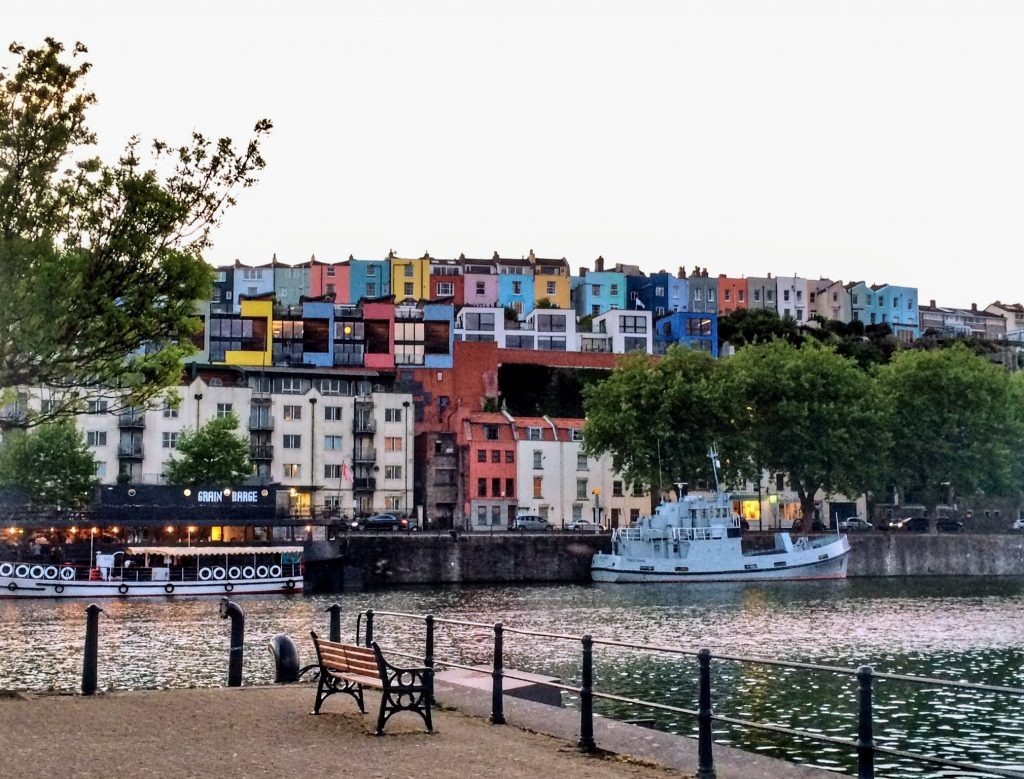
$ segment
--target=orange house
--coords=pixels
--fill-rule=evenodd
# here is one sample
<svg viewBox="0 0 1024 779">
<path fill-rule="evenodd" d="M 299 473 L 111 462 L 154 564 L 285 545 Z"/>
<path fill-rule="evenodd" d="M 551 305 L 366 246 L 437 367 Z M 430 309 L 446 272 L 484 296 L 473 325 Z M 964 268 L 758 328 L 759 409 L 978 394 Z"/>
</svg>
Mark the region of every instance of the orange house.
<svg viewBox="0 0 1024 779">
<path fill-rule="evenodd" d="M 726 315 L 734 311 L 747 308 L 747 280 L 743 278 L 733 278 L 720 274 L 718 278 L 718 316 Z"/>
<path fill-rule="evenodd" d="M 517 506 L 516 483 L 516 440 L 512 423 L 503 413 L 475 412 L 465 416 L 466 464 L 467 482 L 465 492 L 467 525 L 474 531 L 506 530 L 514 520 Z"/>
</svg>

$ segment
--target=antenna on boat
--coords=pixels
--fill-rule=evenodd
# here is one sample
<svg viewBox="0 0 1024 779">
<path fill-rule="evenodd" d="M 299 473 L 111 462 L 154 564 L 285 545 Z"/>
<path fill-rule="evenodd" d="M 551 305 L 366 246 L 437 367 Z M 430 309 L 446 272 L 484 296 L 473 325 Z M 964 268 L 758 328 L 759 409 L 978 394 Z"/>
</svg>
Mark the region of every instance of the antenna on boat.
<svg viewBox="0 0 1024 779">
<path fill-rule="evenodd" d="M 712 466 L 716 491 L 717 494 L 721 491 L 719 483 L 717 471 L 720 466 L 719 456 L 716 447 L 713 443 L 709 449 L 708 455 Z"/>
<path fill-rule="evenodd" d="M 659 480 L 658 482 L 659 492 L 663 492 L 663 483 L 662 466 L 660 448 L 660 437 L 657 437 L 656 440 L 657 445 L 658 463 L 658 472 Z M 664 497 L 662 494 L 662 501 L 664 501 Z"/>
</svg>

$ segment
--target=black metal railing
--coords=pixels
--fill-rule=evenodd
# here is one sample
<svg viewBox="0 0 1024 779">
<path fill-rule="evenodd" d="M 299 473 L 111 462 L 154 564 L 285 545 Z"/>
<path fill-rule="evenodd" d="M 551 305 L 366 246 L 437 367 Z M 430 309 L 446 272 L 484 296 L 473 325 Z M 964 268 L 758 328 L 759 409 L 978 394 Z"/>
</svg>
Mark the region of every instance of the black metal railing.
<svg viewBox="0 0 1024 779">
<path fill-rule="evenodd" d="M 714 779 L 712 723 L 716 722 L 844 747 L 857 755 L 858 779 L 873 779 L 875 755 L 882 755 L 981 775 L 1024 779 L 1024 771 L 999 766 L 974 764 L 948 758 L 879 745 L 874 739 L 873 686 L 875 679 L 1024 697 L 1022 688 L 947 680 L 903 674 L 877 673 L 869 666 L 852 669 L 844 667 L 723 654 L 714 655 L 706 648 L 695 650 L 641 643 L 512 628 L 499 623 L 491 624 L 399 612 L 370 611 L 357 613 L 355 642 L 369 644 L 377 638 L 378 617 L 421 621 L 425 627 L 423 654 L 414 654 L 389 646 L 388 651 L 399 656 L 420 659 L 428 667 L 440 666 L 477 672 L 481 669 L 435 655 L 435 630 L 439 625 L 493 630 L 491 723 L 504 723 L 502 700 L 502 678 L 527 681 L 578 696 L 581 717 L 579 747 L 585 751 L 596 751 L 593 722 L 593 700 L 597 699 L 693 717 L 698 725 L 698 779 Z M 857 739 L 842 738 L 817 732 L 719 714 L 712 711 L 711 660 L 771 666 L 850 677 L 857 681 Z M 698 662 L 698 709 L 693 709 L 595 690 L 593 678 L 593 652 L 595 646 L 620 648 L 648 653 L 695 657 Z M 578 643 L 581 649 L 580 687 L 518 675 L 503 668 L 505 634 Z"/>
</svg>

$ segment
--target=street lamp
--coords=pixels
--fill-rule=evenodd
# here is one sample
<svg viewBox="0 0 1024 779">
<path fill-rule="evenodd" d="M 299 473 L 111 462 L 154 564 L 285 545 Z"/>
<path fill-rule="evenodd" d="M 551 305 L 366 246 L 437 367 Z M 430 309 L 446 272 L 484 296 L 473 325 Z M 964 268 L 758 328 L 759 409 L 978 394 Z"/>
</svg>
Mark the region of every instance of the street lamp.
<svg viewBox="0 0 1024 779">
<path fill-rule="evenodd" d="M 193 395 L 196 402 L 196 429 L 198 430 L 200 423 L 200 402 L 203 398 L 203 393 L 197 393 Z"/>
<path fill-rule="evenodd" d="M 404 486 L 403 501 L 405 508 L 404 513 L 407 518 L 409 514 L 409 471 L 411 459 L 408 449 L 410 447 L 409 436 L 409 415 L 410 401 L 403 401 L 403 413 L 405 429 L 405 444 L 406 450 L 405 461 L 403 469 L 404 477 Z"/>
</svg>

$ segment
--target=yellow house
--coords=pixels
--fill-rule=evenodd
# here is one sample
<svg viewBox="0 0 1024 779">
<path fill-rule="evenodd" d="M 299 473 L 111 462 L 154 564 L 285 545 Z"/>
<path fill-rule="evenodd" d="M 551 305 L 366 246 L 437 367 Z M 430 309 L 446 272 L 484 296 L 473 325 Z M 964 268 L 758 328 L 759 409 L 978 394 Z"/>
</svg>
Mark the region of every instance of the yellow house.
<svg viewBox="0 0 1024 779">
<path fill-rule="evenodd" d="M 570 297 L 570 280 L 569 265 L 565 258 L 553 259 L 537 258 L 531 249 L 528 259 L 533 267 L 534 279 L 534 293 L 535 303 L 546 298 L 555 308 L 566 309 L 571 308 Z"/>
<path fill-rule="evenodd" d="M 429 285 L 430 261 L 429 254 L 425 254 L 422 258 L 409 259 L 397 258 L 392 253 L 389 257 L 391 268 L 391 288 L 396 304 L 408 299 L 419 301 L 430 299 Z"/>
<path fill-rule="evenodd" d="M 231 365 L 260 366 L 269 366 L 273 364 L 272 353 L 272 322 L 274 301 L 270 299 L 258 299 L 240 301 L 241 339 L 244 348 L 239 350 L 229 350 L 225 352 L 225 363 Z"/>
</svg>

